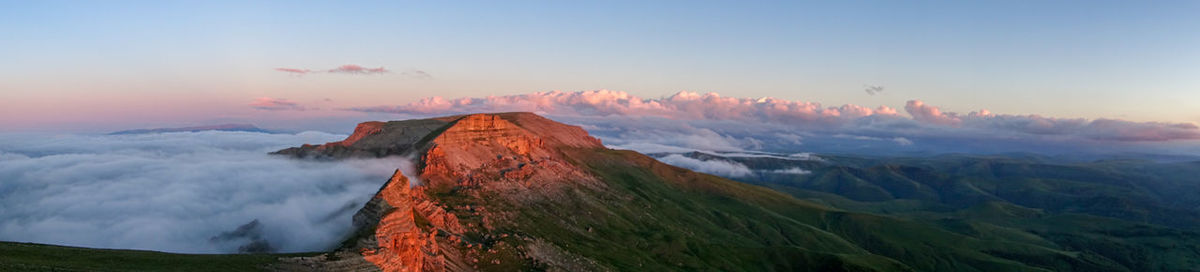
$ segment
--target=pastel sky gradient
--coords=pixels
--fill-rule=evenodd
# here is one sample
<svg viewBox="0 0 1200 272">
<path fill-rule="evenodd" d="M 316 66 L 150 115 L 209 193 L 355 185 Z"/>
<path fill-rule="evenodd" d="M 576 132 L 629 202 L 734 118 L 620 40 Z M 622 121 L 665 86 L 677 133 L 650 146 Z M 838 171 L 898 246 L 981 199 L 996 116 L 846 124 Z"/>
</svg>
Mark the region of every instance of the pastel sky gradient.
<svg viewBox="0 0 1200 272">
<path fill-rule="evenodd" d="M 817 102 L 832 106 L 847 104 L 904 109 L 911 99 L 963 114 L 982 109 L 999 114 L 1190 123 L 1200 122 L 1200 10 L 1198 1 L 823 1 L 819 2 L 655 1 L 529 1 L 432 2 L 368 1 L 0 1 L 0 131 L 66 131 L 99 132 L 133 128 L 246 122 L 298 130 L 311 120 L 378 119 L 368 113 L 337 109 L 409 104 L 426 97 L 486 97 L 548 91 L 619 90 L 644 98 L 665 97 L 682 90 L 736 97 L 766 97 Z M 388 73 L 331 71 L 348 64 L 387 69 Z M 258 106 L 286 107 L 289 102 L 305 110 L 265 110 Z M 866 86 L 884 86 L 883 92 L 869 96 Z M 309 70 L 307 74 L 284 72 L 277 68 Z"/>
</svg>

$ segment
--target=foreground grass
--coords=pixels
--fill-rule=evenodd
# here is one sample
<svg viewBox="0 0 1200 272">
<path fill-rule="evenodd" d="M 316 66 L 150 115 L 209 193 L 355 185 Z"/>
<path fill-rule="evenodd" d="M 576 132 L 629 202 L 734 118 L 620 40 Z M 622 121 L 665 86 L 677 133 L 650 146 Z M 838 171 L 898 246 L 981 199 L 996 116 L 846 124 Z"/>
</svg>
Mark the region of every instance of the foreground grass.
<svg viewBox="0 0 1200 272">
<path fill-rule="evenodd" d="M 0 242 L 0 271 L 262 271 L 265 266 L 275 262 L 280 257 L 313 255 L 304 253 L 290 254 L 179 254 L 150 251 L 82 248 L 28 243 Z"/>
</svg>

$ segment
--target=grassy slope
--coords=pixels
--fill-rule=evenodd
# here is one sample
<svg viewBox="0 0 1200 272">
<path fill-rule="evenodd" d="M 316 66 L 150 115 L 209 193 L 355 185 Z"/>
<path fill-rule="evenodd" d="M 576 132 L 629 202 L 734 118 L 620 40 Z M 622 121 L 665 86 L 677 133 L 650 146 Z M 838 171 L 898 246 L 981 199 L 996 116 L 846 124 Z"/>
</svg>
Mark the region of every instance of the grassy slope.
<svg viewBox="0 0 1200 272">
<path fill-rule="evenodd" d="M 933 224 L 877 215 L 848 212 L 797 199 L 775 191 L 665 165 L 634 152 L 585 150 L 570 152 L 570 156 L 607 182 L 608 187 L 605 191 L 574 190 L 565 201 L 535 203 L 524 207 L 508 207 L 520 211 L 520 222 L 503 231 L 524 236 L 540 237 L 578 255 L 588 257 L 604 266 L 619 270 L 751 270 L 882 271 L 1021 271 L 1074 270 L 1104 271 L 1102 264 L 1074 258 L 1071 252 L 1022 243 L 979 239 L 945 230 Z M 1024 264 L 1005 257 L 1020 254 L 1038 257 L 1041 262 Z"/>
<path fill-rule="evenodd" d="M 0 271 L 260 271 L 267 265 L 275 262 L 278 257 L 299 256 L 312 255 L 305 254 L 178 254 L 150 251 L 81 248 L 27 243 L 0 242 Z"/>
<path fill-rule="evenodd" d="M 606 183 L 605 189 L 595 190 L 582 186 L 568 186 L 563 197 L 520 203 L 510 203 L 497 196 L 465 197 L 449 191 L 432 194 L 448 207 L 484 206 L 493 211 L 506 211 L 508 220 L 493 223 L 498 227 L 493 233 L 470 233 L 468 239 L 481 244 L 503 256 L 517 255 L 512 248 L 529 247 L 532 241 L 516 237 L 526 237 L 551 244 L 592 267 L 620 271 L 642 270 L 655 271 L 912 271 L 907 266 L 888 258 L 872 254 L 828 232 L 806 225 L 757 205 L 738 200 L 742 197 L 763 197 L 789 200 L 789 205 L 804 205 L 806 210 L 812 210 L 814 218 L 825 209 L 767 189 L 709 176 L 715 180 L 692 180 L 698 184 L 688 185 L 676 184 L 645 167 L 656 161 L 636 153 L 588 149 L 569 153 L 577 164 L 589 167 Z M 539 269 L 545 267 L 517 258 L 504 258 L 495 269 Z M 464 224 L 479 224 L 478 218 L 462 217 Z M 704 191 L 715 191 L 720 193 L 680 190 L 681 186 Z M 681 169 L 659 164 L 669 170 L 692 173 Z"/>
<path fill-rule="evenodd" d="M 802 198 L 829 204 L 846 210 L 882 214 L 936 224 L 949 231 L 987 241 L 1001 241 L 1040 247 L 1073 256 L 1070 261 L 1084 261 L 1099 265 L 1090 270 L 1133 271 L 1199 271 L 1200 262 L 1200 234 L 1195 230 L 1196 214 L 1185 207 L 1195 207 L 1198 183 L 1191 180 L 1200 169 L 1199 163 L 1174 163 L 1162 164 L 1140 161 L 1125 161 L 1061 164 L 1005 157 L 944 156 L 932 158 L 895 159 L 851 166 L 837 164 L 813 169 L 813 175 L 783 177 L 753 182 Z M 1060 270 L 1077 269 L 1078 264 L 1054 264 L 1043 257 L 1017 252 L 989 252 L 993 255 Z M 915 193 L 923 190 L 935 192 L 933 196 Z"/>
<path fill-rule="evenodd" d="M 831 210 L 823 208 L 816 219 L 812 215 L 814 204 L 800 205 L 792 198 L 775 196 L 776 192 L 739 195 L 735 198 L 745 200 L 794 219 L 801 223 L 817 227 L 837 235 L 872 253 L 898 260 L 918 270 L 925 271 L 1016 271 L 1050 269 L 1060 270 L 1065 266 L 1078 270 L 1099 271 L 1089 262 L 1077 262 L 1061 252 L 1033 246 L 1003 241 L 987 241 L 948 232 L 930 224 L 891 217 Z M 701 180 L 691 184 L 726 184 L 734 182 L 716 177 L 677 170 L 666 170 L 669 166 L 657 165 L 654 169 L 694 176 L 683 180 Z M 1007 252 L 1020 252 L 1041 257 L 1049 261 L 1041 264 L 1022 264 L 999 256 Z M 739 190 L 720 189 L 710 193 L 723 194 Z M 746 186 L 758 191 L 769 191 L 755 186 Z M 639 155 L 629 154 L 634 157 Z"/>
<path fill-rule="evenodd" d="M 526 207 L 520 217 L 530 221 L 518 227 L 557 244 L 579 255 L 586 256 L 614 269 L 759 271 L 764 270 L 811 270 L 835 271 L 908 270 L 905 266 L 885 257 L 874 255 L 831 233 L 803 224 L 759 206 L 738 200 L 742 198 L 791 198 L 765 189 L 725 180 L 688 180 L 692 185 L 673 184 L 674 177 L 665 178 L 651 169 L 643 168 L 654 162 L 633 153 L 589 150 L 573 154 L 580 164 L 590 166 L 609 186 L 606 191 L 576 190 L 567 202 L 542 203 L 541 207 Z M 824 208 L 795 200 L 791 205 L 803 205 L 816 217 Z M 687 187 L 698 191 L 680 190 L 680 186 Z"/>
</svg>

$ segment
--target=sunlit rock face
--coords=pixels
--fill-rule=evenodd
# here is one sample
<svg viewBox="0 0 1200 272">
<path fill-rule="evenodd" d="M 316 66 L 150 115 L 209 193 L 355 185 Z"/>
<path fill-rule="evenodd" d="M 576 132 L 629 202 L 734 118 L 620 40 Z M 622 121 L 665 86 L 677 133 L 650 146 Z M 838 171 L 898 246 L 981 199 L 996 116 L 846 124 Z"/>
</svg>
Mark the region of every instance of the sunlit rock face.
<svg viewBox="0 0 1200 272">
<path fill-rule="evenodd" d="M 463 117 L 434 139 L 422 158 L 421 179 L 433 187 L 445 186 L 484 187 L 521 187 L 526 188 L 548 186 L 551 181 L 584 181 L 588 179 L 583 173 L 568 163 L 560 150 L 566 148 L 603 148 L 599 140 L 589 136 L 580 128 L 559 123 L 531 114 L 488 115 L 479 114 Z"/>
<path fill-rule="evenodd" d="M 330 146 L 335 146 L 348 147 L 368 136 L 376 134 L 382 131 L 383 127 L 387 123 L 375 121 L 377 122 L 366 122 L 358 124 L 352 135 L 343 141 L 327 143 L 326 148 Z"/>
<path fill-rule="evenodd" d="M 456 241 L 461 241 L 461 237 L 465 230 L 459 223 L 456 216 L 447 212 L 436 203 L 425 196 L 424 187 L 410 187 L 409 180 L 398 170 L 392 178 L 355 218 L 355 223 L 361 227 L 374 226 L 374 232 L 356 241 L 355 245 L 366 260 L 386 271 L 461 271 L 468 270 L 468 264 L 464 262 L 463 253 Z"/>
<path fill-rule="evenodd" d="M 353 134 L 341 141 L 327 143 L 320 145 L 305 145 L 298 147 L 289 148 L 272 153 L 303 158 L 332 159 L 355 158 L 376 158 L 415 152 L 419 150 L 418 146 L 423 138 L 430 135 L 434 130 L 444 127 L 452 120 L 436 119 L 427 119 L 381 122 L 365 122 L 358 125 Z"/>
<path fill-rule="evenodd" d="M 492 209 L 496 203 L 517 204 L 533 200 L 544 200 L 564 197 L 560 190 L 566 186 L 603 187 L 602 183 L 574 165 L 562 150 L 603 148 L 601 142 L 578 127 L 563 124 L 529 113 L 505 113 L 501 114 L 479 114 L 420 120 L 361 123 L 347 140 L 319 145 L 310 145 L 282 150 L 275 153 L 300 157 L 337 158 L 403 155 L 418 157 L 416 173 L 403 173 L 399 170 L 353 218 L 358 234 L 331 255 L 354 255 L 384 271 L 466 271 L 503 268 L 506 264 L 553 255 L 545 244 L 533 249 L 511 245 L 492 234 L 513 220 L 514 215 Z M 330 268 L 332 263 L 345 268 L 347 260 L 316 260 L 310 259 L 292 261 L 315 269 Z M 454 204 L 440 201 L 451 194 Z M 411 181 L 405 174 L 412 174 L 419 181 Z M 541 243 L 525 236 L 531 245 Z M 501 253 L 504 248 L 517 254 Z M 556 260 L 542 260 L 550 264 Z"/>
</svg>

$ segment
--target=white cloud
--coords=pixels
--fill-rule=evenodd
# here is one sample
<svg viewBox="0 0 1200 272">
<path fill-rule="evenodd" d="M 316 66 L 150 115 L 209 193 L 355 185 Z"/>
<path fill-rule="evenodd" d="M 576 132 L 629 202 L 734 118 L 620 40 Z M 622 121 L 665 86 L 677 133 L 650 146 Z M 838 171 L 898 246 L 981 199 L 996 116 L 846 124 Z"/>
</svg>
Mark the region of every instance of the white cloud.
<svg viewBox="0 0 1200 272">
<path fill-rule="evenodd" d="M 736 162 L 718 159 L 708 160 L 697 159 L 677 154 L 671 154 L 656 159 L 662 162 L 676 166 L 686 168 L 695 171 L 724 177 L 737 178 L 752 177 L 755 173 L 780 174 L 787 174 L 800 175 L 809 174 L 812 172 L 796 167 L 781 169 L 763 170 L 751 169 L 746 165 Z M 754 154 L 734 154 L 719 154 L 714 156 L 743 157 L 764 157 L 799 160 L 819 160 L 819 158 L 812 156 L 794 156 L 784 157 Z"/>
<path fill-rule="evenodd" d="M 339 162 L 298 161 L 265 153 L 305 143 L 322 143 L 341 139 L 344 135 L 308 132 L 293 135 L 211 131 L 207 132 L 109 136 L 0 134 L 0 208 L 0 240 L 45 243 L 92 247 L 140 249 L 192 253 L 230 253 L 247 242 L 243 240 L 209 241 L 215 236 L 256 220 L 260 222 L 261 236 L 275 248 L 287 252 L 326 250 L 340 242 L 351 228 L 351 217 L 374 193 L 394 170 L 404 164 L 402 159 L 359 160 Z"/>
<path fill-rule="evenodd" d="M 728 152 L 710 152 L 700 151 L 715 156 L 719 156 L 729 158 L 736 158 L 740 157 L 745 158 L 771 158 L 787 160 L 820 160 L 820 158 L 810 153 L 800 153 L 804 155 L 793 154 L 789 155 L 769 153 L 750 153 Z"/>
<path fill-rule="evenodd" d="M 752 175 L 753 171 L 746 166 L 739 163 L 720 160 L 700 160 L 683 156 L 678 154 L 672 154 L 664 157 L 658 158 L 659 161 L 676 166 L 714 175 L 728 177 L 744 177 Z"/>
<path fill-rule="evenodd" d="M 810 174 L 811 172 L 812 171 L 802 169 L 797 167 L 792 167 L 794 168 L 780 169 L 770 170 L 766 170 L 766 172 L 777 174 L 790 174 L 799 175 Z"/>
<path fill-rule="evenodd" d="M 819 161 L 822 160 L 821 158 L 812 153 L 804 152 L 800 153 L 796 153 L 788 155 L 789 157 L 798 159 L 807 160 L 815 160 Z"/>
</svg>

